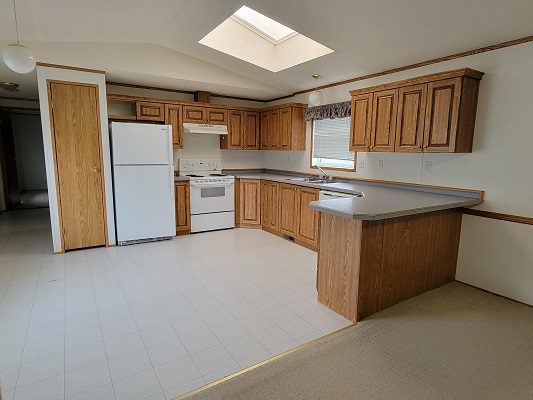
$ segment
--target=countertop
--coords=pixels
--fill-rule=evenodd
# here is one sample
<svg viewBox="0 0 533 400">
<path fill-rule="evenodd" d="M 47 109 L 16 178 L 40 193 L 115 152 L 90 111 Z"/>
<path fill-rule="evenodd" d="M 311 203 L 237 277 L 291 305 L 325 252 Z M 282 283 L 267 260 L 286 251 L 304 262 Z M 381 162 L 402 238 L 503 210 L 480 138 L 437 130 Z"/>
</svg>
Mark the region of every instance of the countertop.
<svg viewBox="0 0 533 400">
<path fill-rule="evenodd" d="M 334 191 L 363 196 L 357 197 L 322 200 L 311 202 L 310 207 L 315 210 L 350 219 L 373 220 L 378 220 L 398 217 L 454 208 L 475 206 L 483 202 L 479 197 L 473 197 L 471 193 L 467 193 L 463 196 L 438 193 L 448 190 L 418 188 L 414 189 L 392 187 L 399 185 L 381 186 L 365 183 L 345 181 L 337 183 L 327 183 L 323 184 L 295 181 L 290 179 L 301 177 L 297 175 L 285 175 L 269 173 L 232 173 L 236 178 L 247 179 L 261 179 L 315 188 L 322 190 Z"/>
</svg>

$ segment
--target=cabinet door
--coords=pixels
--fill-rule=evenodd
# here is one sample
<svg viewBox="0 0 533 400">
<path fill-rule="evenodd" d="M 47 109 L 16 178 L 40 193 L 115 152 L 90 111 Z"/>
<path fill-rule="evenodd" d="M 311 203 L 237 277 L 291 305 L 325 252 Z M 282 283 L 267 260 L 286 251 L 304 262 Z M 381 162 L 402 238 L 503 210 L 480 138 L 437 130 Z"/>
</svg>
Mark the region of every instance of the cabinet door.
<svg viewBox="0 0 533 400">
<path fill-rule="evenodd" d="M 217 125 L 215 124 L 223 125 L 227 124 L 228 114 L 227 110 L 221 109 L 216 109 L 206 108 L 206 121 L 208 124 L 212 124 Z"/>
<path fill-rule="evenodd" d="M 279 110 L 272 110 L 269 113 L 268 131 L 269 129 L 268 138 L 269 136 L 268 143 L 268 149 L 278 150 L 280 146 L 280 125 Z"/>
<path fill-rule="evenodd" d="M 398 107 L 396 127 L 395 151 L 400 152 L 422 152 L 423 132 L 425 115 L 425 111 L 427 95 L 427 84 L 421 84 L 399 88 L 398 91 Z"/>
<path fill-rule="evenodd" d="M 175 185 L 176 219 L 176 233 L 177 235 L 190 233 L 190 195 L 189 182 L 177 182 Z"/>
<path fill-rule="evenodd" d="M 243 113 L 239 111 L 230 111 L 228 114 L 228 135 L 221 135 L 221 141 L 222 147 L 228 149 L 241 149 L 242 147 L 243 116 Z"/>
<path fill-rule="evenodd" d="M 284 108 L 279 111 L 279 144 L 278 149 L 289 150 L 290 148 L 292 129 L 292 112 L 291 108 Z"/>
<path fill-rule="evenodd" d="M 172 133 L 173 149 L 183 149 L 183 136 L 182 113 L 182 106 L 179 105 L 165 104 L 165 124 L 171 125 L 172 129 Z"/>
<path fill-rule="evenodd" d="M 259 149 L 260 118 L 258 112 L 246 111 L 242 113 L 244 117 L 243 122 L 244 129 L 243 130 L 243 148 L 251 150 L 255 150 Z"/>
<path fill-rule="evenodd" d="M 315 189 L 303 188 L 299 188 L 298 191 L 298 224 L 297 239 L 302 241 L 315 248 L 318 248 L 318 237 L 319 213 L 309 208 L 309 203 L 318 200 L 319 195 L 319 191 Z"/>
<path fill-rule="evenodd" d="M 269 112 L 265 111 L 262 111 L 260 117 L 261 121 L 260 128 L 260 149 L 264 150 L 268 149 L 269 131 Z"/>
<path fill-rule="evenodd" d="M 191 106 L 185 105 L 183 108 L 183 121 L 189 123 L 207 123 L 206 110 L 204 107 L 195 106 Z"/>
<path fill-rule="evenodd" d="M 458 122 L 459 107 L 461 91 L 461 78 L 454 78 L 428 83 L 428 96 L 425 117 L 424 139 L 423 152 L 455 152 L 455 146 Z"/>
<path fill-rule="evenodd" d="M 261 190 L 262 202 L 262 225 L 264 229 L 276 231 L 278 230 L 278 194 L 279 184 L 274 182 L 263 181 Z"/>
<path fill-rule="evenodd" d="M 394 152 L 396 123 L 398 92 L 397 88 L 373 93 L 372 114 L 371 137 L 370 144 L 371 142 L 370 150 L 378 152 Z"/>
<path fill-rule="evenodd" d="M 252 225 L 259 226 L 261 223 L 261 181 L 257 180 L 241 179 L 240 182 L 239 194 L 240 198 L 240 225 Z"/>
<path fill-rule="evenodd" d="M 160 103 L 150 102 L 144 102 L 140 101 L 136 103 L 136 109 L 137 119 L 139 120 L 160 121 L 164 121 L 164 104 Z"/>
<path fill-rule="evenodd" d="M 298 210 L 297 206 L 298 202 L 298 189 L 295 185 L 279 184 L 279 231 L 284 234 L 291 236 L 296 237 L 298 217 Z"/>
<path fill-rule="evenodd" d="M 370 144 L 370 136 L 372 113 L 372 93 L 352 96 L 351 106 L 350 141 L 350 151 L 368 151 Z"/>
</svg>

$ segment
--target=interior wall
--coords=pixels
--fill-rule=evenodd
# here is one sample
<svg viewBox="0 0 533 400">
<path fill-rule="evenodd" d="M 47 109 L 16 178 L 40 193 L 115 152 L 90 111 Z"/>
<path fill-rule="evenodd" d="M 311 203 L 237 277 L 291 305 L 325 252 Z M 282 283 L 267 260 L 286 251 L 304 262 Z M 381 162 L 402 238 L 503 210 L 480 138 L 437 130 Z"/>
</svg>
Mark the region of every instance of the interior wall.
<svg viewBox="0 0 533 400">
<path fill-rule="evenodd" d="M 324 98 L 323 104 L 350 100 L 349 90 L 381 84 L 422 75 L 459 68 L 468 67 L 485 72 L 480 88 L 473 153 L 469 154 L 445 154 L 357 153 L 357 172 L 333 173 L 337 175 L 477 189 L 485 190 L 485 202 L 476 208 L 498 212 L 533 217 L 533 203 L 531 193 L 531 172 L 533 168 L 533 158 L 529 154 L 533 146 L 531 99 L 533 52 L 533 42 L 519 45 L 402 72 L 322 90 Z M 533 285 L 533 248 L 517 238 L 533 237 L 533 226 L 504 222 L 496 223 L 485 218 L 468 216 L 464 220 L 460 255 L 458 265 L 457 277 L 466 282 L 506 296 L 533 304 L 531 289 Z M 266 152 L 265 157 L 265 167 L 317 173 L 310 166 L 310 123 L 307 129 L 307 150 L 303 152 Z M 281 102 L 293 101 L 307 102 L 309 94 L 304 94 Z M 324 76 L 328 71 L 320 71 Z"/>
<path fill-rule="evenodd" d="M 45 190 L 47 187 L 43 145 L 43 139 L 40 114 L 33 112 L 21 112 L 17 111 L 12 114 L 14 140 L 17 159 L 17 166 L 19 182 L 19 187 L 21 191 L 30 190 Z"/>
<path fill-rule="evenodd" d="M 104 74 L 38 66 L 37 71 L 38 86 L 44 149 L 47 182 L 50 210 L 52 236 L 54 252 L 62 251 L 58 210 L 52 141 L 52 135 L 50 121 L 47 80 L 55 80 L 71 82 L 94 84 L 98 85 L 100 116 L 100 126 L 102 141 L 103 170 L 109 245 L 116 244 L 115 232 L 112 179 L 110 157 L 110 151 L 108 127 L 108 116 L 106 102 L 106 87 Z"/>
</svg>

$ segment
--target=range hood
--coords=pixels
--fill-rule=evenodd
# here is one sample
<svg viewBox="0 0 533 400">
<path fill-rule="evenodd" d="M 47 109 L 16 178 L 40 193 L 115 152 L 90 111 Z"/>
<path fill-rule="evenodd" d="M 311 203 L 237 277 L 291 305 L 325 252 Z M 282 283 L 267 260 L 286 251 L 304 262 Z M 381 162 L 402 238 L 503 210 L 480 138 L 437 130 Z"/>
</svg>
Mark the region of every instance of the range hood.
<svg viewBox="0 0 533 400">
<path fill-rule="evenodd" d="M 226 135 L 229 133 L 226 125 L 201 124 L 192 123 L 184 123 L 183 126 L 185 131 L 190 133 L 201 134 Z"/>
</svg>

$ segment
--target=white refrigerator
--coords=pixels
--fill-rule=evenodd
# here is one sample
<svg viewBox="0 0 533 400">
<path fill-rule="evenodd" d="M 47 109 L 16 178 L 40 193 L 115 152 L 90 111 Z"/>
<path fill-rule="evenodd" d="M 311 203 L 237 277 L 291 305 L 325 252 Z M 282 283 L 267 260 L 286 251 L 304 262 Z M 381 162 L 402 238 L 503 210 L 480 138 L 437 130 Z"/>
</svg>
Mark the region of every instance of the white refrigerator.
<svg viewBox="0 0 533 400">
<path fill-rule="evenodd" d="M 176 235 L 174 189 L 174 170 L 171 126 L 150 124 L 112 122 L 110 126 L 112 153 L 115 211 L 117 242 L 120 245 L 171 238 Z"/>
</svg>

